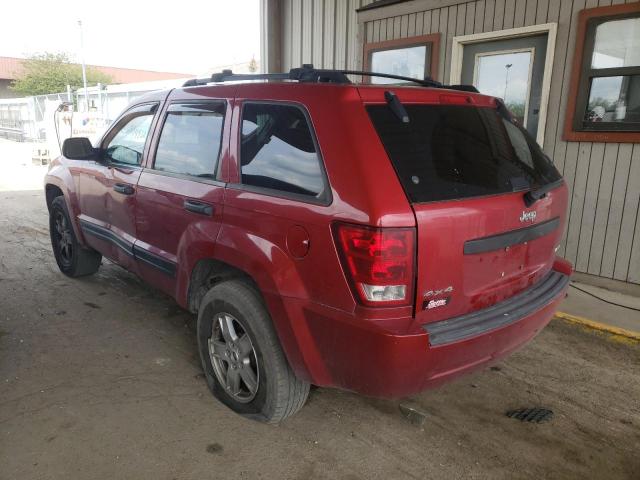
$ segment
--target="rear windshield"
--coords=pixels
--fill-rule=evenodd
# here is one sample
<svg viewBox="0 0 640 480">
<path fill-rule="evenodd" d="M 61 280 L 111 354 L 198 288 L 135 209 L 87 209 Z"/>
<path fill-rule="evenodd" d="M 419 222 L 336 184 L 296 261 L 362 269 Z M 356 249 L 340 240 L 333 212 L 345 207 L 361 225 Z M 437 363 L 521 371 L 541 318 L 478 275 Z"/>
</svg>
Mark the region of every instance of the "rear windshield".
<svg viewBox="0 0 640 480">
<path fill-rule="evenodd" d="M 369 115 L 406 192 L 411 202 L 416 203 L 446 200 L 498 194 L 535 188 L 560 179 L 560 175 L 551 162 L 527 132 L 509 118 L 507 114 L 496 109 L 453 105 L 426 105 L 404 104 L 410 121 L 404 124 L 388 105 L 372 105 L 367 107 Z"/>
</svg>

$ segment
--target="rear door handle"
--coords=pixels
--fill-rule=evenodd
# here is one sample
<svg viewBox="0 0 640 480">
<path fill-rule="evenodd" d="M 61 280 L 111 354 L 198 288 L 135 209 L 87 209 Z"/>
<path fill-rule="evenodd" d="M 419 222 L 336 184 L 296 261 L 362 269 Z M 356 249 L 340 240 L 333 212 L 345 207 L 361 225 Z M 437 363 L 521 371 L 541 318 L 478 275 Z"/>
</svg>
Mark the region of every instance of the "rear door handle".
<svg viewBox="0 0 640 480">
<path fill-rule="evenodd" d="M 119 193 L 127 195 L 132 195 L 135 191 L 133 187 L 131 185 L 119 183 L 117 183 L 113 185 L 113 190 Z"/>
<path fill-rule="evenodd" d="M 197 201 L 191 200 L 185 200 L 184 205 L 184 209 L 192 212 L 208 216 L 212 216 L 214 211 L 213 206 L 208 204 Z"/>
</svg>

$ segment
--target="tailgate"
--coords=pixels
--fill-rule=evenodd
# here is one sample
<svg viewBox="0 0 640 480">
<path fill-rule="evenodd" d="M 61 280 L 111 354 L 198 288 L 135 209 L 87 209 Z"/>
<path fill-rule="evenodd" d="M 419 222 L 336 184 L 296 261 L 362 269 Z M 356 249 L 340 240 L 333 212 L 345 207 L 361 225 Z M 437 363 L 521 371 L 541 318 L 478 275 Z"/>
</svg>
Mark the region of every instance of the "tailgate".
<svg viewBox="0 0 640 480">
<path fill-rule="evenodd" d="M 555 247 L 560 243 L 567 193 L 565 185 L 553 191 L 529 209 L 525 209 L 521 193 L 461 201 L 455 206 L 445 203 L 414 205 L 418 228 L 418 270 L 416 294 L 416 319 L 422 323 L 440 320 L 487 307 L 515 295 L 538 281 L 550 270 L 555 258 Z M 535 221 L 523 220 L 523 213 L 535 212 Z"/>
<path fill-rule="evenodd" d="M 367 91 L 363 98 L 370 117 L 415 213 L 417 230 L 416 319 L 423 323 L 449 318 L 493 305 L 522 291 L 543 277 L 551 268 L 563 229 L 567 200 L 567 190 L 557 170 L 528 133 L 516 123 L 500 102 L 489 102 L 485 96 L 443 94 L 434 97 L 434 90 L 425 89 L 424 100 L 413 88 L 410 94 L 398 89 L 391 95 L 380 89 Z M 539 200 L 527 203 L 524 196 L 539 193 Z"/>
</svg>

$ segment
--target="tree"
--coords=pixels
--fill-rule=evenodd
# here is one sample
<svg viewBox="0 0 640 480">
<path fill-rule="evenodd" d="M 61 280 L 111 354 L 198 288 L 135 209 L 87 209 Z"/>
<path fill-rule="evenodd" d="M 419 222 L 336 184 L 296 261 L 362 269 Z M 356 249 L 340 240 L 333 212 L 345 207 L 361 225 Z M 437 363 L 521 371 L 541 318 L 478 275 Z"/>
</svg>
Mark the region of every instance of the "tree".
<svg viewBox="0 0 640 480">
<path fill-rule="evenodd" d="M 525 113 L 525 104 L 520 102 L 508 102 L 506 106 L 507 106 L 508 110 L 516 117 L 523 118 Z"/>
<path fill-rule="evenodd" d="M 25 96 L 38 95 L 65 92 L 68 84 L 73 88 L 83 87 L 82 70 L 80 65 L 72 63 L 66 53 L 52 53 L 46 52 L 42 54 L 36 54 L 23 61 L 23 71 L 11 86 L 13 90 Z M 93 86 L 99 83 L 111 83 L 111 77 L 93 68 L 87 68 L 86 72 L 87 78 L 87 86 Z"/>
</svg>

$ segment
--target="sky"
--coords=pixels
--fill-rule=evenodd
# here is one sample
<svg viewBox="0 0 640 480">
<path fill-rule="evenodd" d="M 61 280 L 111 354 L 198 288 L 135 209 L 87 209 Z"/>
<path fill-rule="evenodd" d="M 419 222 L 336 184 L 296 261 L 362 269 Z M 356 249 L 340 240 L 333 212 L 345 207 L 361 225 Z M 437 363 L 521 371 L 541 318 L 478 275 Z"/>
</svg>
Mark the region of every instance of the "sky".
<svg viewBox="0 0 640 480">
<path fill-rule="evenodd" d="M 85 61 L 89 64 L 196 74 L 210 74 L 212 67 L 247 62 L 254 56 L 259 60 L 259 0 L 192 0 L 176 2 L 164 2 L 144 0 L 55 0 L 27 0 L 2 3 L 3 21 L 0 30 L 0 56 L 22 57 L 41 52 L 67 52 L 76 62 L 81 60 L 79 19 L 83 24 Z"/>
<path fill-rule="evenodd" d="M 510 53 L 490 55 L 486 55 L 478 57 L 476 85 L 481 92 L 504 99 L 507 104 L 512 103 L 525 103 L 526 99 L 529 81 L 531 56 L 531 52 L 519 52 L 517 53 Z M 510 65 L 509 69 L 508 84 L 507 81 L 507 72 L 506 65 Z"/>
</svg>

